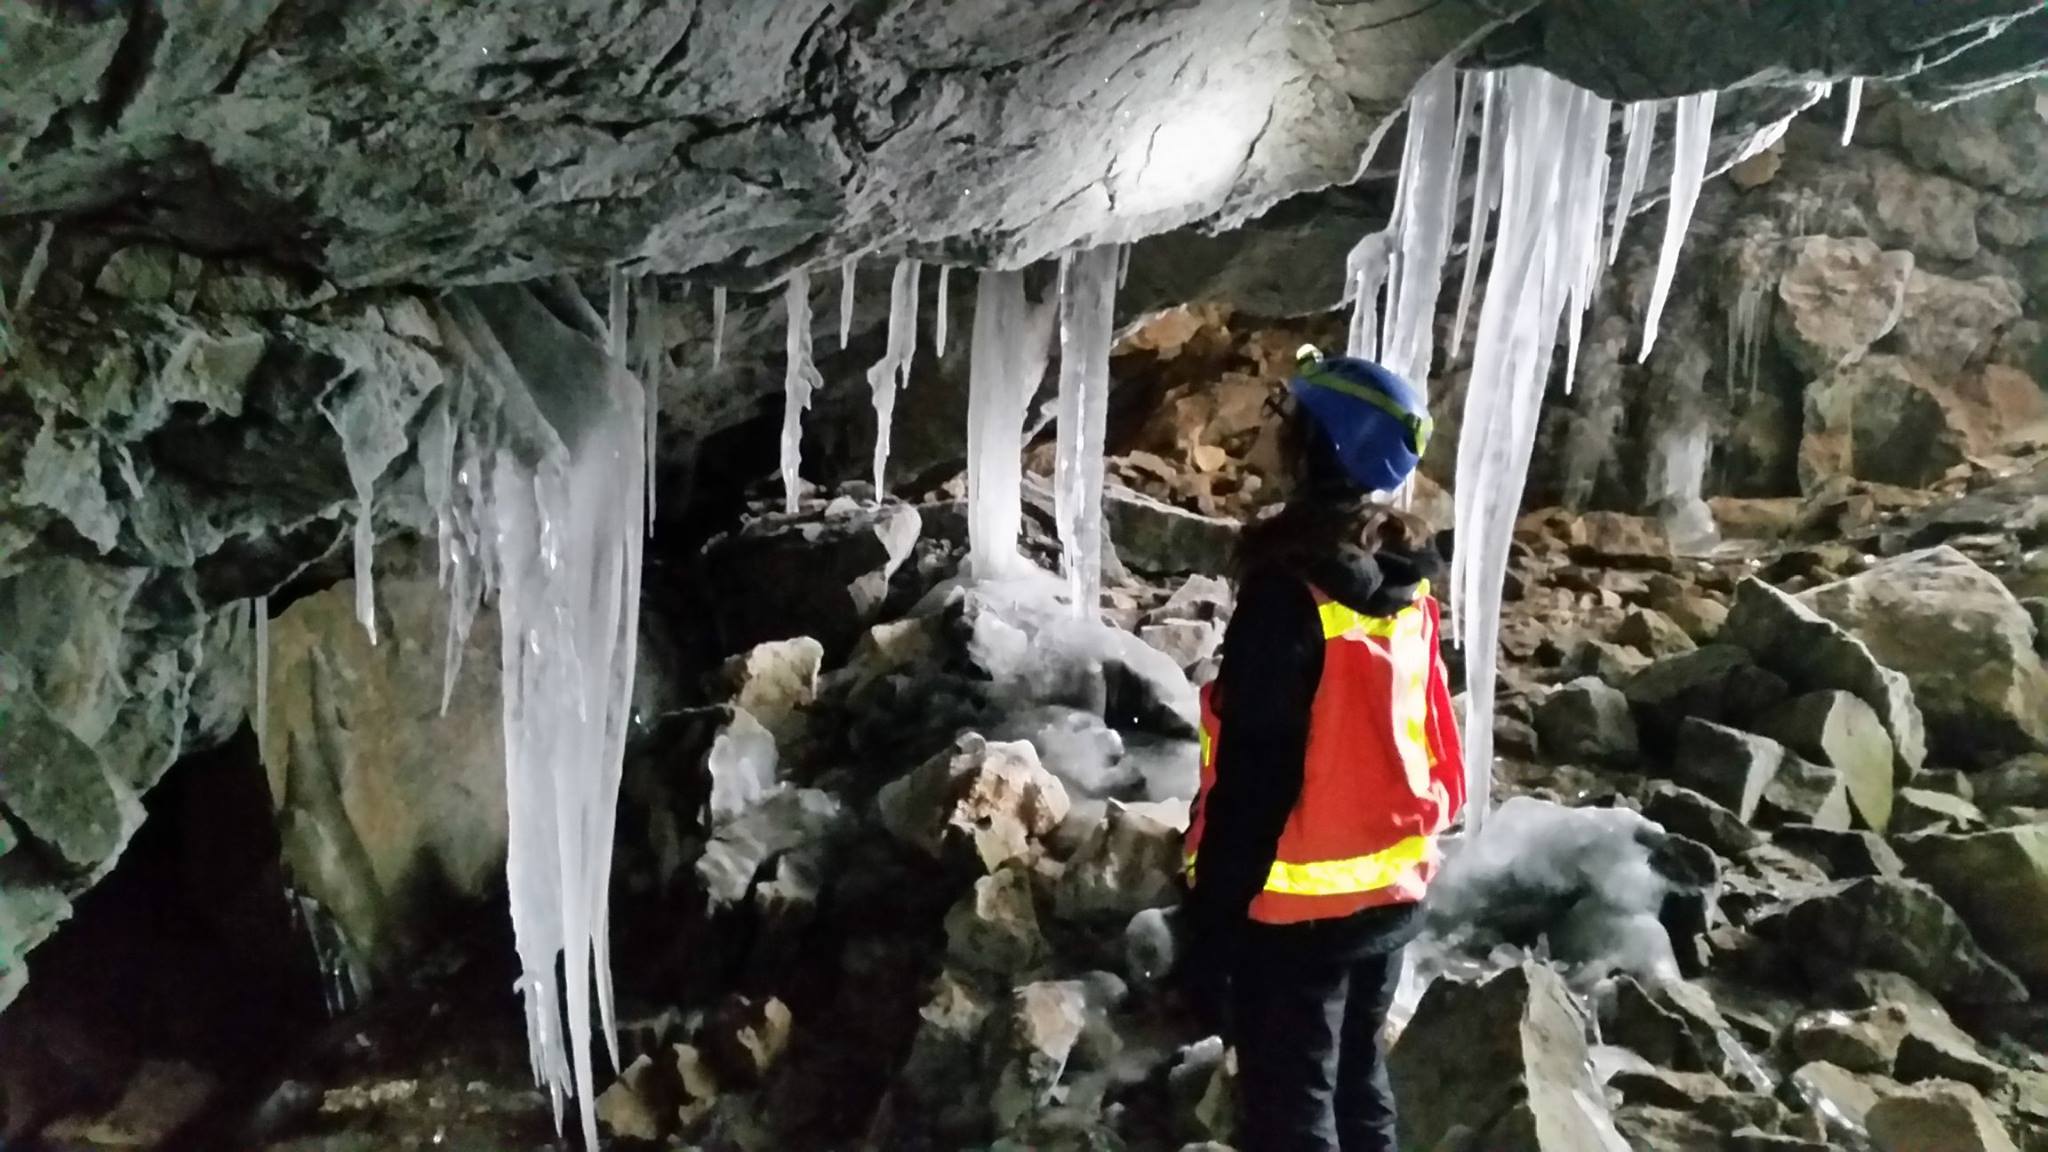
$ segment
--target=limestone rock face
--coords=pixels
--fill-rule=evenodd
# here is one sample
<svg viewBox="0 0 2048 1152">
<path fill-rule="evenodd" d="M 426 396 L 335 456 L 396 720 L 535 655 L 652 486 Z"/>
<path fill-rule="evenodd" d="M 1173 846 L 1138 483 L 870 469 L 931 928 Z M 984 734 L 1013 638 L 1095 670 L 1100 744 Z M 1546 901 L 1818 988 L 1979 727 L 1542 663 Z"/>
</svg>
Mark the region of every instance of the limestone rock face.
<svg viewBox="0 0 2048 1152">
<path fill-rule="evenodd" d="M 1845 240 L 1826 237 L 1808 237 L 1789 242 L 1789 264 L 1777 287 L 1780 306 L 1775 320 L 1780 341 L 1797 366 L 1810 377 L 1819 377 L 1857 359 L 1897 325 L 1905 307 L 1908 282 L 1913 270 L 1913 253 L 1904 251 L 1885 252 L 1869 240 Z"/>
<path fill-rule="evenodd" d="M 2048 749 L 2048 671 L 2033 646 L 2032 620 L 1998 579 L 1947 546 L 1887 559 L 1861 575 L 1803 593 L 1803 602 L 1863 640 L 1880 662 L 1905 674 L 1927 719 L 1931 747 L 1955 764 L 1988 766 L 2016 754 Z"/>
<path fill-rule="evenodd" d="M 1953 1003 L 1997 1004 L 2023 1002 L 2026 990 L 2017 977 L 1983 950 L 1956 912 L 1926 885 L 1899 879 L 1866 878 L 1836 883 L 1812 895 L 1798 898 L 1752 925 L 1760 935 L 1785 942 L 1795 963 L 1817 981 L 1826 982 L 1845 968 L 1880 968 L 1900 972 Z"/>
<path fill-rule="evenodd" d="M 507 835 L 496 621 L 492 613 L 478 616 L 442 715 L 442 659 L 447 594 L 431 578 L 396 573 L 377 582 L 380 643 L 373 646 L 355 614 L 352 580 L 294 603 L 272 623 L 268 720 L 261 744 L 278 814 L 285 864 L 302 889 L 333 912 L 372 968 L 389 970 L 432 933 L 434 908 L 421 902 L 438 885 L 457 895 L 480 898 L 502 873 Z"/>
<path fill-rule="evenodd" d="M 1832 476 L 1846 475 L 1865 480 L 1908 487 L 1925 486 L 1965 459 L 1970 440 L 1954 399 L 1925 368 L 1900 357 L 1874 354 L 1837 369 L 1812 383 L 1806 394 L 1804 431 L 1799 452 L 1799 472 L 1803 488 L 1811 492 Z"/>
</svg>

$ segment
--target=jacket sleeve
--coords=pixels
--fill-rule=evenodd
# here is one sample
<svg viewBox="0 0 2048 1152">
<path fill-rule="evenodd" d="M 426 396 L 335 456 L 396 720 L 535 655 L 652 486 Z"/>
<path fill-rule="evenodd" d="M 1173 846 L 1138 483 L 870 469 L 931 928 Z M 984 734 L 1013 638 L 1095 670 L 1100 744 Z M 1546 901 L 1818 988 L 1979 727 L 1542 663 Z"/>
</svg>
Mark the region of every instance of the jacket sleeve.
<svg viewBox="0 0 2048 1152">
<path fill-rule="evenodd" d="M 1305 583 L 1290 575 L 1275 571 L 1247 575 L 1225 637 L 1215 699 L 1220 725 L 1213 786 L 1204 803 L 1204 825 L 1190 907 L 1198 922 L 1219 927 L 1243 918 L 1252 900 L 1263 888 L 1287 821 L 1302 791 L 1311 709 L 1322 667 L 1322 639 L 1315 602 Z"/>
<path fill-rule="evenodd" d="M 1441 819 L 1446 826 L 1457 819 L 1467 800 L 1466 770 L 1461 737 L 1445 664 L 1441 652 L 1441 628 L 1439 615 L 1437 627 L 1432 629 L 1432 662 L 1428 691 L 1428 713 L 1426 731 L 1431 757 L 1432 780 L 1443 789 L 1448 800 Z"/>
</svg>

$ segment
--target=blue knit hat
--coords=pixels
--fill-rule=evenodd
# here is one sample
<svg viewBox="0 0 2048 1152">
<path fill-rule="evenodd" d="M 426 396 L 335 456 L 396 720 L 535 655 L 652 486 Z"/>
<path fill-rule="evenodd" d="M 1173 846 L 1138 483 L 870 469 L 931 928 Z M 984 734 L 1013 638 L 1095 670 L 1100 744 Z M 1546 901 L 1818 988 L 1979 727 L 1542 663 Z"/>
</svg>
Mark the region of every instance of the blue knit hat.
<svg viewBox="0 0 2048 1152">
<path fill-rule="evenodd" d="M 1416 467 L 1426 447 L 1433 426 L 1420 393 L 1405 380 L 1377 364 L 1354 357 L 1324 357 L 1312 346 L 1304 346 L 1297 355 L 1298 371 L 1288 388 L 1326 436 L 1340 466 L 1363 491 L 1382 492 L 1397 489 Z"/>
</svg>

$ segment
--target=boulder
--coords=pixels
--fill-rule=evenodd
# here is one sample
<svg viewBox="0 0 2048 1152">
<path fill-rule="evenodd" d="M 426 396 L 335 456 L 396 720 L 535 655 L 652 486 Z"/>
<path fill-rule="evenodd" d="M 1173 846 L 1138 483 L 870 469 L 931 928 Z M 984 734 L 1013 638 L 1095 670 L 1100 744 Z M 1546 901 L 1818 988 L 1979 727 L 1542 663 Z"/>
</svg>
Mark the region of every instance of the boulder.
<svg viewBox="0 0 2048 1152">
<path fill-rule="evenodd" d="M 1832 767 L 1842 775 L 1853 810 L 1864 826 L 1882 832 L 1890 823 L 1896 754 L 1892 741 L 1876 711 L 1853 694 L 1837 689 L 1805 694 L 1767 712 L 1756 724 L 1756 731 L 1778 741 L 1801 756 Z"/>
<path fill-rule="evenodd" d="M 710 778 L 706 813 L 714 829 L 736 819 L 778 788 L 780 755 L 775 735 L 746 709 L 734 705 L 727 710 L 728 720 L 718 730 L 704 756 L 704 773 Z"/>
<path fill-rule="evenodd" d="M 2008 1078 L 2008 1070 L 1984 1054 L 1967 1034 L 1952 1026 L 1941 1028 L 1923 1028 L 1908 1030 L 1901 1037 L 1893 1069 L 1894 1075 L 1903 1082 L 1914 1083 L 1930 1080 L 1949 1080 L 1968 1084 L 1989 1095 L 1998 1092 Z"/>
<path fill-rule="evenodd" d="M 1977 256 L 1981 244 L 1975 228 L 1983 195 L 1967 184 L 1918 169 L 1884 152 L 1865 153 L 1870 170 L 1873 235 L 1882 243 L 1912 250 L 1924 259 L 1967 261 Z"/>
<path fill-rule="evenodd" d="M 1757 935 L 1778 942 L 1811 982 L 1824 986 L 1847 968 L 1883 968 L 1908 976 L 1951 1004 L 2009 1004 L 2025 1002 L 2027 992 L 2017 977 L 1980 946 L 1960 917 L 1931 887 L 1912 881 L 1887 878 L 1864 878 L 1833 883 L 1811 894 L 1800 896 L 1757 918 L 1750 926 Z"/>
<path fill-rule="evenodd" d="M 1646 817 L 1673 833 L 1706 845 L 1724 857 L 1736 857 L 1756 846 L 1762 838 L 1733 812 L 1695 791 L 1667 781 L 1654 781 L 1641 809 Z"/>
<path fill-rule="evenodd" d="M 1789 1079 L 1788 1088 L 1813 1112 L 1832 1111 L 1861 1131 L 1867 1127 L 1869 1111 L 1882 1099 L 1901 1090 L 1901 1085 L 1881 1074 L 1856 1072 L 1825 1061 L 1817 1061 L 1800 1066 Z"/>
<path fill-rule="evenodd" d="M 1103 821 L 1097 825 L 1063 869 L 1054 888 L 1054 910 L 1061 919 L 1072 921 L 1105 920 L 1123 924 L 1141 911 L 1170 905 L 1176 898 L 1175 877 L 1181 866 L 1181 836 L 1172 827 L 1112 801 Z"/>
<path fill-rule="evenodd" d="M 1619 690 L 1594 677 L 1581 677 L 1547 694 L 1537 706 L 1532 718 L 1544 756 L 1555 761 L 1606 764 L 1627 764 L 1639 754 L 1636 727 L 1627 697 Z"/>
<path fill-rule="evenodd" d="M 823 645 L 806 635 L 789 639 L 766 642 L 727 660 L 720 672 L 730 701 L 756 720 L 784 744 L 794 741 L 803 732 L 803 710 L 816 699 L 819 675 L 825 653 Z"/>
<path fill-rule="evenodd" d="M 1010 1016 L 999 1059 L 1004 1060 L 991 1100 L 999 1129 L 1014 1129 L 1052 1101 L 1070 1058 L 1088 1023 L 1088 1000 L 1080 983 L 1071 981 L 1033 983 L 1017 989 L 1012 998 Z"/>
<path fill-rule="evenodd" d="M 710 600 L 701 616 L 717 628 L 724 651 L 742 651 L 764 642 L 802 637 L 816 638 L 830 658 L 843 656 L 860 639 L 887 598 L 892 577 L 913 553 L 921 531 L 921 517 L 915 508 L 893 504 L 862 506 L 848 500 L 827 506 L 825 513 L 774 514 L 758 517 L 707 544 L 699 566 Z"/>
<path fill-rule="evenodd" d="M 1613 634 L 1615 642 L 1634 648 L 1656 658 L 1693 650 L 1698 646 L 1692 636 L 1671 617 L 1656 609 L 1636 608 L 1630 610 Z"/>
<path fill-rule="evenodd" d="M 1618 977 L 1599 1002 L 1601 1036 L 1606 1042 L 1623 1046 L 1661 1068 L 1720 1076 L 1731 1071 L 1723 1038 L 1731 1027 L 1702 987 L 1683 981 L 1665 981 L 1646 984 L 1629 977 Z"/>
<path fill-rule="evenodd" d="M 1849 821 L 1848 798 L 1840 776 L 1832 769 L 1809 763 L 1772 740 L 1695 718 L 1688 718 L 1680 725 L 1670 769 L 1673 779 L 1731 810 L 1744 821 L 1791 822 L 1846 828 Z"/>
<path fill-rule="evenodd" d="M 1771 314 L 1778 342 L 1806 378 L 1818 377 L 1861 357 L 1875 343 L 1886 336 L 1900 320 L 1914 263 L 1911 251 L 1883 251 L 1871 240 L 1811 236 L 1786 242 L 1786 268 L 1777 286 L 1778 306 Z"/>
<path fill-rule="evenodd" d="M 750 1087 L 761 1085 L 789 1048 L 794 1022 L 789 1008 L 778 998 L 756 999 L 733 994 L 720 1003 L 707 1016 L 701 1041 L 703 1052 L 719 1083 Z"/>
<path fill-rule="evenodd" d="M 1113 483 L 1104 487 L 1103 514 L 1105 527 L 1120 559 L 1134 570 L 1155 575 L 1193 573 L 1220 576 L 1230 572 L 1239 530 L 1237 521 L 1200 515 L 1152 499 Z"/>
<path fill-rule="evenodd" d="M 1797 471 L 1802 491 L 1812 494 L 1836 476 L 1911 488 L 1929 487 L 1950 469 L 1966 460 L 1970 446 L 1966 419 L 1955 396 L 1920 365 L 1900 357 L 1874 353 L 1816 379 L 1806 390 Z"/>
<path fill-rule="evenodd" d="M 1926 882 L 1952 904 L 1987 951 L 2036 986 L 2048 986 L 2048 824 L 2034 824 L 1966 834 L 1931 833 L 1901 838 L 1895 842 L 1912 875 Z"/>
<path fill-rule="evenodd" d="M 1892 830 L 1896 836 L 1929 831 L 1964 832 L 1979 830 L 1987 824 L 1983 813 L 1969 800 L 1951 793 L 1921 788 L 1906 788 L 1899 791 Z"/>
<path fill-rule="evenodd" d="M 1667 744 L 1684 719 L 1694 717 L 1718 723 L 1732 722 L 1760 712 L 1787 696 L 1785 681 L 1757 666 L 1745 650 L 1731 645 L 1714 644 L 1661 660 L 1630 677 L 1622 688 L 1638 720 L 1640 736 L 1647 746 Z"/>
<path fill-rule="evenodd" d="M 1476 984 L 1440 977 L 1425 990 L 1413 1018 L 1389 1056 L 1389 1068 L 1407 1147 L 1467 1146 L 1523 1152 L 1610 1147 L 1615 1136 L 1597 1104 L 1602 1094 L 1590 1075 L 1584 1020 L 1560 977 L 1546 967 L 1523 965 Z"/>
<path fill-rule="evenodd" d="M 948 913 L 945 923 L 948 960 L 966 969 L 1008 977 L 1036 966 L 1049 951 L 1039 925 L 1029 871 L 1014 862 L 976 881 L 973 889 Z"/>
<path fill-rule="evenodd" d="M 1926 737 L 1923 717 L 1908 677 L 1879 662 L 1872 649 L 1842 626 L 1760 580 L 1746 579 L 1737 586 L 1734 602 L 1724 628 L 1724 638 L 1746 649 L 1759 663 L 1784 677 L 1798 692 L 1812 692 L 1837 689 L 1849 692 L 1873 707 L 1892 739 L 1896 758 L 1894 782 L 1901 782 L 1925 763 Z"/>
<path fill-rule="evenodd" d="M 1030 744 L 991 742 L 969 732 L 950 750 L 937 755 L 909 774 L 884 786 L 876 800 L 883 824 L 897 839 L 938 859 L 954 844 L 970 850 L 985 871 L 993 871 L 1006 861 L 1030 855 L 1033 839 L 1051 833 L 1066 816 L 1070 801 L 1062 783 L 1042 767 Z"/>
<path fill-rule="evenodd" d="M 1885 1096 L 1869 1109 L 1866 1120 L 1870 1137 L 1876 1152 L 2018 1152 L 2018 1148 L 1981 1094 L 1967 1085 L 1944 1081 L 1932 1081 Z"/>
<path fill-rule="evenodd" d="M 822 841 L 835 833 L 847 816 L 838 797 L 817 789 L 793 789 L 772 794 L 717 830 L 695 867 L 697 877 L 713 907 L 729 907 L 745 899 L 765 864 L 786 852 Z"/>
<path fill-rule="evenodd" d="M 600 1095 L 596 1103 L 597 1120 L 604 1129 L 616 1137 L 649 1142 L 659 1141 L 670 1128 L 675 1104 L 673 1092 L 661 1093 L 653 1059 L 644 1054 L 626 1068 L 618 1080 Z"/>
<path fill-rule="evenodd" d="M 2033 646 L 2033 624 L 2010 591 L 1998 579 L 1946 545 L 1887 559 L 1858 576 L 1811 590 L 1799 597 L 1804 604 L 1855 634 L 1884 665 L 1905 674 L 1926 720 L 1931 750 L 1950 763 L 1988 767 L 2016 754 L 2048 750 L 2048 671 Z"/>
<path fill-rule="evenodd" d="M 1972 798 L 1983 807 L 1991 809 L 2017 807 L 2048 808 L 2048 754 L 2018 756 L 1990 770 L 1971 774 Z"/>
<path fill-rule="evenodd" d="M 1950 378 L 1988 359 L 2004 329 L 2021 318 L 2023 293 L 2016 283 L 1993 275 L 1965 281 L 1914 269 L 1907 284 L 1903 311 L 1892 336 L 1899 350 L 1905 356 Z"/>
<path fill-rule="evenodd" d="M 1832 879 L 1849 879 L 1863 877 L 1898 877 L 1904 875 L 1904 863 L 1883 837 L 1871 832 L 1825 828 L 1796 823 L 1784 825 L 1772 831 L 1772 837 L 1777 844 L 1818 863 Z"/>
<path fill-rule="evenodd" d="M 1782 1040 L 1787 1051 L 1801 1063 L 1823 1062 L 1851 1072 L 1889 1074 L 1906 1031 L 1905 1010 L 1890 1005 L 1884 1008 L 1849 1012 L 1826 1010 L 1803 1015 L 1790 1026 Z"/>
</svg>

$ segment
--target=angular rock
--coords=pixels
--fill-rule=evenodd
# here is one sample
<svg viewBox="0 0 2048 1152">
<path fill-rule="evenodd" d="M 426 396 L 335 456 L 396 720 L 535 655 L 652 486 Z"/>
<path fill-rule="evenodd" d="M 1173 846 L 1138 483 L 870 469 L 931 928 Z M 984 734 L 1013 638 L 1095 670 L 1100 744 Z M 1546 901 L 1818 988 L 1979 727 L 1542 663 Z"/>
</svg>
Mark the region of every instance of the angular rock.
<svg viewBox="0 0 2048 1152">
<path fill-rule="evenodd" d="M 1803 695 L 1762 716 L 1755 728 L 1806 758 L 1840 771 L 1854 811 L 1865 827 L 1883 831 L 1890 822 L 1896 753 L 1891 739 L 1876 711 L 1856 696 L 1838 689 Z"/>
<path fill-rule="evenodd" d="M 793 741 L 803 730 L 802 711 L 816 698 L 819 672 L 825 655 L 823 645 L 806 635 L 789 639 L 766 642 L 728 660 L 720 671 L 732 703 L 749 714 L 782 742 Z"/>
<path fill-rule="evenodd" d="M 1707 993 L 1697 985 L 1677 980 L 1647 985 L 1629 977 L 1619 977 L 1599 1006 L 1602 1039 L 1625 1047 L 1660 1067 L 1682 1072 L 1721 1075 L 1728 1070 L 1727 1053 L 1721 1038 L 1730 1028 Z"/>
<path fill-rule="evenodd" d="M 1812 1113 L 1831 1112 L 1861 1130 L 1867 1127 L 1869 1111 L 1882 1099 L 1901 1090 L 1902 1086 L 1880 1074 L 1861 1074 L 1824 1061 L 1817 1061 L 1798 1068 L 1788 1080 L 1788 1086 Z"/>
<path fill-rule="evenodd" d="M 1873 353 L 1815 380 L 1806 390 L 1797 468 L 1802 490 L 1812 495 L 1834 477 L 1844 477 L 1909 488 L 1927 487 L 1967 457 L 1971 445 L 1966 416 L 1955 396 L 1920 365 L 1900 357 Z"/>
<path fill-rule="evenodd" d="M 2008 1078 L 2008 1069 L 1983 1054 L 1967 1035 L 1951 1026 L 1943 1029 L 1916 1029 L 1905 1032 L 1900 1041 L 1893 1072 L 1905 1084 L 1933 1080 L 1946 1080 L 1965 1083 L 1989 1095 L 1997 1093 Z"/>
<path fill-rule="evenodd" d="M 1849 692 L 1873 707 L 1892 739 L 1897 760 L 1894 781 L 1902 781 L 1926 762 L 1926 736 L 1923 718 L 1908 677 L 1884 665 L 1863 641 L 1803 603 L 1758 580 L 1746 579 L 1737 586 L 1734 602 L 1724 628 L 1724 638 L 1747 649 L 1760 664 L 1780 674 L 1800 693 L 1837 689 Z"/>
<path fill-rule="evenodd" d="M 1640 736 L 1645 744 L 1653 747 L 1669 741 L 1684 719 L 1691 717 L 1726 724 L 1760 712 L 1785 698 L 1785 682 L 1756 665 L 1745 650 L 1726 644 L 1713 644 L 1656 662 L 1628 679 L 1622 688 L 1638 720 Z"/>
<path fill-rule="evenodd" d="M 1794 823 L 1773 829 L 1772 838 L 1777 844 L 1816 862 L 1835 880 L 1865 877 L 1899 877 L 1905 874 L 1905 866 L 1890 844 L 1875 833 L 1826 828 Z"/>
<path fill-rule="evenodd" d="M 1574 676 L 1589 677 L 1613 685 L 1626 683 L 1629 679 L 1649 666 L 1651 659 L 1634 649 L 1594 639 L 1582 639 L 1572 649 L 1563 662 L 1563 670 Z"/>
<path fill-rule="evenodd" d="M 706 1021 L 703 1038 L 704 1053 L 721 1083 L 752 1087 L 761 1085 L 788 1049 L 794 1020 L 787 1006 L 774 996 L 758 1000 L 736 995 L 728 997 L 715 1008 Z"/>
<path fill-rule="evenodd" d="M 1620 1135 L 1631 1149 L 1656 1149 L 1660 1152 L 1723 1152 L 1725 1144 L 1721 1131 L 1703 1119 L 1673 1108 L 1638 1104 L 1629 1099 L 1627 1088 L 1611 1084 L 1616 1090 L 1621 1091 L 1626 1102 L 1614 1111 L 1613 1122 Z"/>
<path fill-rule="evenodd" d="M 1866 1121 L 1875 1152 L 2019 1152 L 2016 1145 L 1980 1093 L 1966 1085 L 1941 1081 L 1931 1081 L 1881 1098 L 1869 1111 Z"/>
<path fill-rule="evenodd" d="M 1627 697 L 1619 690 L 1595 678 L 1584 676 L 1550 692 L 1538 704 L 1532 718 L 1544 756 L 1555 761 L 1603 764 L 1626 764 L 1639 754 L 1636 727 Z"/>
<path fill-rule="evenodd" d="M 1236 521 L 1198 515 L 1146 497 L 1115 484 L 1104 487 L 1103 515 L 1105 527 L 1120 559 L 1133 569 L 1155 575 L 1191 573 L 1219 576 L 1229 573 L 1239 534 Z"/>
<path fill-rule="evenodd" d="M 1976 189 L 1946 177 L 1921 171 L 1880 152 L 1870 155 L 1871 199 L 1874 207 L 1873 232 L 1882 242 L 1910 249 L 1924 257 L 1942 260 L 1968 261 L 1977 256 L 1980 244 L 1975 225 L 1983 197 Z"/>
<path fill-rule="evenodd" d="M 1214 656 L 1221 647 L 1223 628 L 1213 622 L 1190 620 L 1173 620 L 1144 626 L 1137 631 L 1141 640 L 1169 656 L 1184 670 L 1191 669 Z"/>
<path fill-rule="evenodd" d="M 1812 982 L 1824 985 L 1848 968 L 1881 968 L 1899 972 L 1931 990 L 1947 1004 L 2010 1004 L 2024 1002 L 2027 993 L 2017 977 L 1983 950 L 1955 911 L 1928 886 L 1909 880 L 1866 878 L 1832 884 L 1758 918 L 1751 927 L 1758 935 L 1788 945 L 1788 954 Z"/>
<path fill-rule="evenodd" d="M 775 736 L 746 709 L 735 706 L 729 710 L 730 719 L 718 731 L 704 757 L 704 770 L 711 780 L 705 809 L 714 829 L 736 819 L 777 789 L 780 755 Z"/>
<path fill-rule="evenodd" d="M 0 653 L 0 762 L 10 766 L 0 772 L 0 813 L 9 814 L 29 839 L 70 870 L 86 873 L 112 857 L 142 821 L 139 805 L 112 779 L 97 752 L 47 712 L 9 658 Z"/>
<path fill-rule="evenodd" d="M 1899 791 L 1892 830 L 1894 836 L 1933 831 L 1958 833 L 1975 831 L 1985 826 L 1984 813 L 1968 800 L 1950 793 L 1919 788 L 1907 788 Z"/>
<path fill-rule="evenodd" d="M 614 1136 L 641 1141 L 659 1141 L 669 1128 L 674 1108 L 672 1097 L 665 1101 L 656 1090 L 654 1062 L 644 1054 L 626 1068 L 618 1080 L 598 1097 L 596 1108 L 599 1124 Z"/>
<path fill-rule="evenodd" d="M 1008 1053 L 991 1100 L 999 1129 L 1010 1130 L 1050 1103 L 1088 1020 L 1088 1004 L 1081 986 L 1074 981 L 1033 983 L 1017 989 L 1012 999 L 1009 1029 L 1004 1044 Z"/>
<path fill-rule="evenodd" d="M 1827 827 L 1847 828 L 1849 818 L 1847 795 L 1839 775 L 1834 770 L 1806 762 L 1772 740 L 1689 717 L 1680 726 L 1671 764 L 1672 778 L 1732 811 L 1745 822 L 1760 819 L 1766 824 L 1797 821 Z"/>
<path fill-rule="evenodd" d="M 1561 978 L 1545 967 L 1522 966 L 1473 985 L 1442 977 L 1426 989 L 1413 1017 L 1388 1059 L 1406 1145 L 1424 1148 L 1442 1147 L 1448 1138 L 1471 1142 L 1468 1146 L 1521 1150 L 1602 1148 L 1613 1136 L 1596 1106 L 1600 1091 L 1590 1077 L 1584 1022 Z"/>
<path fill-rule="evenodd" d="M 1891 1070 L 1907 1027 L 1903 1009 L 1889 1007 L 1850 1013 L 1831 1009 L 1802 1016 L 1788 1029 L 1783 1043 L 1800 1063 L 1823 1062 L 1851 1072 L 1888 1074 Z"/>
<path fill-rule="evenodd" d="M 992 871 L 1006 861 L 1028 856 L 1033 838 L 1052 833 L 1070 808 L 1067 792 L 1059 780 L 1041 767 L 1036 752 L 1029 744 L 990 742 L 970 732 L 952 750 L 938 755 L 907 775 L 884 786 L 876 800 L 884 826 L 900 840 L 938 859 L 952 842 L 970 848 L 984 870 Z"/>
<path fill-rule="evenodd" d="M 1614 634 L 1615 642 L 1629 646 L 1657 658 L 1693 650 L 1698 646 L 1688 632 L 1669 616 L 1654 609 L 1637 608 L 1630 611 Z"/>
<path fill-rule="evenodd" d="M 725 651 L 739 651 L 764 642 L 802 637 L 814 637 L 831 657 L 848 652 L 871 623 L 888 595 L 891 579 L 913 552 L 922 529 L 918 511 L 903 505 L 864 507 L 850 504 L 844 508 L 832 507 L 822 520 L 810 514 L 762 516 L 706 545 L 700 567 L 712 600 L 703 616 L 717 626 Z"/>
<path fill-rule="evenodd" d="M 1990 954 L 2036 985 L 2048 985 L 2048 824 L 2035 824 L 1967 834 L 1931 833 L 1901 838 L 1896 844 L 1912 875 L 1926 882 L 1952 904 Z"/>
<path fill-rule="evenodd" d="M 1915 268 L 1907 285 L 1903 311 L 1893 335 L 1902 354 L 1943 374 L 1956 375 L 1988 358 L 2003 330 L 2022 316 L 2022 290 L 2010 280 L 1992 276 L 1967 281 L 1952 279 Z"/>
<path fill-rule="evenodd" d="M 1985 808 L 2029 807 L 2034 808 L 2048 808 L 2048 754 L 2017 757 L 1987 771 L 1971 774 L 1972 798 Z"/>
<path fill-rule="evenodd" d="M 846 815 L 838 797 L 818 789 L 797 789 L 772 794 L 720 829 L 695 865 L 696 874 L 714 908 L 733 905 L 746 898 L 763 866 L 782 853 L 823 840 L 839 829 Z"/>
<path fill-rule="evenodd" d="M 1726 858 L 1738 856 L 1756 846 L 1762 838 L 1734 813 L 1695 791 L 1667 781 L 1654 781 L 1643 806 L 1644 815 L 1673 833 L 1706 845 Z"/>
<path fill-rule="evenodd" d="M 1801 601 L 1863 640 L 1877 660 L 1907 676 L 1927 723 L 1930 748 L 1951 764 L 1989 766 L 2014 755 L 2048 749 L 2048 669 L 2034 650 L 2031 622 L 2009 590 L 1994 576 L 1946 545 L 1887 559 L 1860 575 L 1803 593 Z"/>
<path fill-rule="evenodd" d="M 1774 777 L 1765 788 L 1758 806 L 1758 823 L 1769 828 L 1786 823 L 1802 823 L 1828 829 L 1848 829 L 1852 820 L 1852 806 L 1842 774 L 1831 767 L 1813 763 L 1788 752 Z"/>
<path fill-rule="evenodd" d="M 1107 920 L 1123 923 L 1143 910 L 1169 905 L 1175 898 L 1174 878 L 1181 866 L 1181 836 L 1170 827 L 1112 801 L 1106 816 L 1063 868 L 1054 889 L 1054 907 L 1059 918 L 1072 921 Z"/>
<path fill-rule="evenodd" d="M 1039 926 L 1029 872 L 1018 864 L 1009 864 L 976 881 L 973 891 L 949 912 L 946 919 L 947 959 L 967 969 L 1006 977 L 1030 969 L 1046 958 L 1048 947 Z"/>
<path fill-rule="evenodd" d="M 1807 379 L 1820 376 L 1857 359 L 1893 329 L 1902 314 L 1914 261 L 1911 251 L 1884 251 L 1869 240 L 1811 236 L 1786 242 L 1788 264 L 1777 286 L 1778 306 L 1773 312 L 1773 323 L 1780 344 Z"/>
</svg>

